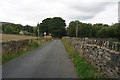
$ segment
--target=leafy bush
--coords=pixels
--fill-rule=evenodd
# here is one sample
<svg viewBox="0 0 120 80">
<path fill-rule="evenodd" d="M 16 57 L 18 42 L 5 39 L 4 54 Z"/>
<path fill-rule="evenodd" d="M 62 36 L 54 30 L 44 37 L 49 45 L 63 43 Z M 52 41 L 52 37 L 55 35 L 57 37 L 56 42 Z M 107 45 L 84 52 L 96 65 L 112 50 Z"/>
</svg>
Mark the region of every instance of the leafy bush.
<svg viewBox="0 0 120 80">
<path fill-rule="evenodd" d="M 44 38 L 47 42 L 48 41 L 52 40 L 52 37 L 50 36 L 44 36 Z"/>
<path fill-rule="evenodd" d="M 8 25 L 4 28 L 4 32 L 8 34 L 11 34 L 15 32 L 14 28 L 12 26 Z"/>
</svg>

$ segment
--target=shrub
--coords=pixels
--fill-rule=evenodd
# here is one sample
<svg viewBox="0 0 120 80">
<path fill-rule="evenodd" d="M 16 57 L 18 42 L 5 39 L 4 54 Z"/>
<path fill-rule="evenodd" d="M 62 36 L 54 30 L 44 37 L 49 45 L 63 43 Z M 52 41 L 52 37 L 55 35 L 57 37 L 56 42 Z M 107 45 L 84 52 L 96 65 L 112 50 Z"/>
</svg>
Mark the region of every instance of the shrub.
<svg viewBox="0 0 120 80">
<path fill-rule="evenodd" d="M 52 36 L 44 36 L 45 41 L 49 41 L 52 40 Z"/>
</svg>

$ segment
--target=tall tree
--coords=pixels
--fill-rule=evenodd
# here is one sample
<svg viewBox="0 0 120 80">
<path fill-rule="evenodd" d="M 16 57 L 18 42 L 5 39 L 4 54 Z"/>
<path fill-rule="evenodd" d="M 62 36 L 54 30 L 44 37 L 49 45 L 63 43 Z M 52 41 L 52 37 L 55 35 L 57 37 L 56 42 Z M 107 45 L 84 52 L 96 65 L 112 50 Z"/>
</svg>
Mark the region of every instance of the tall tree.
<svg viewBox="0 0 120 80">
<path fill-rule="evenodd" d="M 70 22 L 68 27 L 67 28 L 67 35 L 71 37 L 75 37 L 76 35 L 76 28 L 77 24 L 76 26 L 77 23 L 75 21 L 71 21 L 73 22 Z"/>
<path fill-rule="evenodd" d="M 57 17 L 55 17 L 51 19 L 51 27 L 49 27 L 49 30 L 53 37 L 60 37 L 60 38 L 66 34 L 65 26 L 66 26 L 65 20 L 61 19 L 63 18 Z"/>
<path fill-rule="evenodd" d="M 47 18 L 43 20 L 42 23 L 41 22 L 39 26 L 40 32 L 43 36 L 44 34 L 45 31 L 48 35 L 49 31 L 50 33 L 49 28 L 50 28 L 52 23 L 51 22 L 51 18 Z"/>
<path fill-rule="evenodd" d="M 92 31 L 91 26 L 93 25 L 84 23 L 77 21 L 72 21 L 71 23 L 70 21 L 68 28 L 67 27 L 67 32 L 68 36 L 73 37 L 77 36 L 76 35 L 76 26 L 78 26 L 78 37 L 91 37 L 92 35 Z"/>
<path fill-rule="evenodd" d="M 57 17 L 53 17 L 55 18 L 47 18 L 42 21 L 42 24 L 41 22 L 39 26 L 40 30 L 40 33 L 43 35 L 45 31 L 48 35 L 49 33 L 54 37 L 59 37 L 60 38 L 66 34 L 65 25 L 66 27 L 65 20 L 61 19 L 63 18 Z"/>
</svg>

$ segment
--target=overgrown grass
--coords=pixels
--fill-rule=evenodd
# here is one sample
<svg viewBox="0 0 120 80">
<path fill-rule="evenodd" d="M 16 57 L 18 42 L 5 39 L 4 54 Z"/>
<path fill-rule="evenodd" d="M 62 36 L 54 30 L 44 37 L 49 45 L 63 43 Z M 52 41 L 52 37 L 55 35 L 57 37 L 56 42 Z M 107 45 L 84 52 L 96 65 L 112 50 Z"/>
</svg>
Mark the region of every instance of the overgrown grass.
<svg viewBox="0 0 120 80">
<path fill-rule="evenodd" d="M 120 43 L 120 42 L 112 42 L 115 43 Z"/>
<path fill-rule="evenodd" d="M 22 50 L 12 53 L 8 54 L 2 56 L 2 64 L 3 64 L 9 61 L 22 55 L 23 54 L 25 54 L 30 51 L 46 43 L 48 41 L 42 40 L 44 41 L 40 41 L 34 40 L 35 41 L 31 41 L 30 40 L 29 45 L 25 46 Z"/>
<path fill-rule="evenodd" d="M 96 79 L 94 78 L 101 79 L 102 78 L 101 74 L 90 64 L 82 57 L 80 56 L 70 44 L 68 41 L 62 39 L 62 43 L 63 42 L 66 49 L 69 54 L 69 55 L 73 62 L 75 66 L 77 74 L 79 78 L 83 78 L 84 79 L 89 78 L 93 80 Z"/>
</svg>

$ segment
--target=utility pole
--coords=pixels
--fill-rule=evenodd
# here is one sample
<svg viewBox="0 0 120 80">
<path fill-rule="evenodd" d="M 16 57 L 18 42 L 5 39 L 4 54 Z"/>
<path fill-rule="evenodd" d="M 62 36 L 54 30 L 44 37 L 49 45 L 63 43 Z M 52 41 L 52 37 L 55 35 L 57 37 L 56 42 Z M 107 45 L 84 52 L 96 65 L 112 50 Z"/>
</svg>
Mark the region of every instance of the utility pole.
<svg viewBox="0 0 120 80">
<path fill-rule="evenodd" d="M 76 28 L 76 39 L 78 36 L 78 22 L 75 23 L 77 23 Z"/>
<path fill-rule="evenodd" d="M 39 36 L 39 23 L 37 24 L 38 30 L 37 28 L 38 34 L 38 38 Z"/>
<path fill-rule="evenodd" d="M 38 27 L 38 38 L 39 36 L 39 25 Z"/>
</svg>

